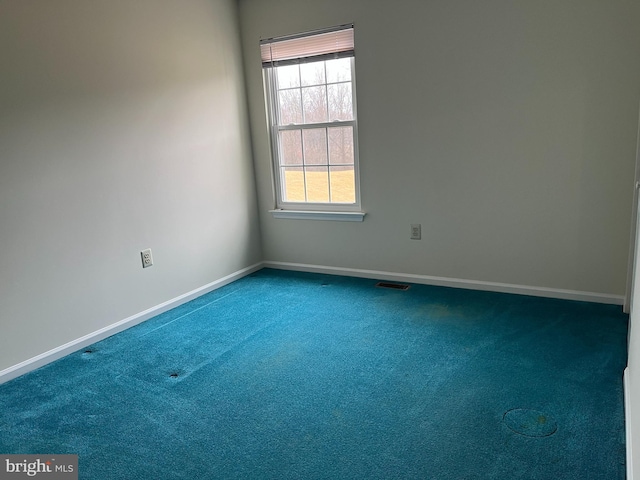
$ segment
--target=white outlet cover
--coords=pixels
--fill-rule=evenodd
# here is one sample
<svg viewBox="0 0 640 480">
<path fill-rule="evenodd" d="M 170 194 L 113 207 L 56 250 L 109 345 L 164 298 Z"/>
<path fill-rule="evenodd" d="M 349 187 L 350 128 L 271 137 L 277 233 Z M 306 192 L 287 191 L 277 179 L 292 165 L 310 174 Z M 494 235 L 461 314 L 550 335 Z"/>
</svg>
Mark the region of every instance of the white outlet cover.
<svg viewBox="0 0 640 480">
<path fill-rule="evenodd" d="M 146 249 L 142 251 L 141 252 L 142 265 L 144 269 L 153 265 L 153 259 L 151 249 Z"/>
<path fill-rule="evenodd" d="M 418 240 L 421 239 L 421 224 L 411 224 L 411 228 L 410 239 L 414 239 Z"/>
</svg>

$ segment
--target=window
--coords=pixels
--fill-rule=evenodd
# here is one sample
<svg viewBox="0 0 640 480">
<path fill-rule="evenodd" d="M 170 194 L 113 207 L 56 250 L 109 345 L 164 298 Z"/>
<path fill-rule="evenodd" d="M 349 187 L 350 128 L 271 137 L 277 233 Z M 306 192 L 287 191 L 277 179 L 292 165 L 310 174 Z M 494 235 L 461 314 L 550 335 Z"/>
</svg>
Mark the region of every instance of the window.
<svg viewBox="0 0 640 480">
<path fill-rule="evenodd" d="M 277 206 L 279 212 L 290 210 L 302 211 L 347 212 L 360 210 L 358 171 L 357 125 L 355 91 L 353 24 L 316 32 L 265 40 L 261 44 L 265 91 L 272 148 Z M 358 219 L 343 216 L 339 219 Z"/>
</svg>

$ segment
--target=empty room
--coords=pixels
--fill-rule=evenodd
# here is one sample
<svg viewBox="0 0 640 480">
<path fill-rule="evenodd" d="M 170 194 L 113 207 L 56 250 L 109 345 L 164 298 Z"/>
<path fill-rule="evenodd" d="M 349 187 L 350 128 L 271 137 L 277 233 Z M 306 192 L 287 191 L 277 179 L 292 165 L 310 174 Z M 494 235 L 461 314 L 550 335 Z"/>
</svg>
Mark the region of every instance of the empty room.
<svg viewBox="0 0 640 480">
<path fill-rule="evenodd" d="M 640 305 L 636 235 L 640 173 L 637 168 L 640 95 L 640 3 L 636 0 L 0 0 L 0 478 L 171 479 L 640 479 L 640 340 L 634 305 Z"/>
</svg>

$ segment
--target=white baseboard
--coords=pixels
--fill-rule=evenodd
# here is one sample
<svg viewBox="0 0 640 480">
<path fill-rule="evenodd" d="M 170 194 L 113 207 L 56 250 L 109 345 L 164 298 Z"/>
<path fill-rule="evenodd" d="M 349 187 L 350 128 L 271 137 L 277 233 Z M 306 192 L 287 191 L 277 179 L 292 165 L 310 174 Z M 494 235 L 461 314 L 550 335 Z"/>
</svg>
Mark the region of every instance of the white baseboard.
<svg viewBox="0 0 640 480">
<path fill-rule="evenodd" d="M 630 379 L 628 370 L 628 366 L 624 371 L 623 377 L 624 395 L 625 434 L 626 442 L 626 480 L 633 480 L 633 454 L 631 428 L 632 423 L 631 414 L 631 405 L 630 390 L 631 392 L 630 383 Z"/>
<path fill-rule="evenodd" d="M 263 263 L 257 263 L 179 296 L 143 311 L 103 328 L 10 367 L 0 371 L 0 384 L 48 364 L 73 352 L 120 332 L 185 303 L 228 284 L 263 268 Z"/>
<path fill-rule="evenodd" d="M 452 278 L 371 270 L 316 265 L 271 261 L 265 261 L 262 266 L 269 268 L 328 274 L 368 278 L 382 280 L 395 281 L 478 290 L 562 299 L 583 301 L 619 305 L 623 305 L 625 296 L 598 293 L 509 284 Z"/>
</svg>

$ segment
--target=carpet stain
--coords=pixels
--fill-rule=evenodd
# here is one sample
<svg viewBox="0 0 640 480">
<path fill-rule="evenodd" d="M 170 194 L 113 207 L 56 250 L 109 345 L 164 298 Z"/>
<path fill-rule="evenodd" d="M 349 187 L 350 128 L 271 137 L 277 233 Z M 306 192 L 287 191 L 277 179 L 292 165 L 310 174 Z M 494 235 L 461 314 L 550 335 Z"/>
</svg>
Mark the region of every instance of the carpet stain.
<svg viewBox="0 0 640 480">
<path fill-rule="evenodd" d="M 473 313 L 468 307 L 464 306 L 451 305 L 443 303 L 429 303 L 416 308 L 411 313 L 411 319 L 415 322 L 423 323 L 444 322 L 449 323 L 467 320 L 474 318 Z"/>
<path fill-rule="evenodd" d="M 429 313 L 431 317 L 441 318 L 445 318 L 455 316 L 460 316 L 461 312 L 454 310 L 461 310 L 459 309 L 453 309 L 445 304 L 434 304 L 429 306 Z"/>
<path fill-rule="evenodd" d="M 298 362 L 303 353 L 303 346 L 298 342 L 285 342 L 279 346 L 281 347 L 271 355 L 265 358 L 265 363 L 271 368 L 276 367 L 283 368 Z"/>
<path fill-rule="evenodd" d="M 552 417 L 542 412 L 530 409 L 521 409 L 518 408 L 507 411 L 503 416 L 503 420 L 509 429 L 520 435 L 531 437 L 547 437 L 553 435 L 557 430 L 557 423 Z"/>
</svg>

